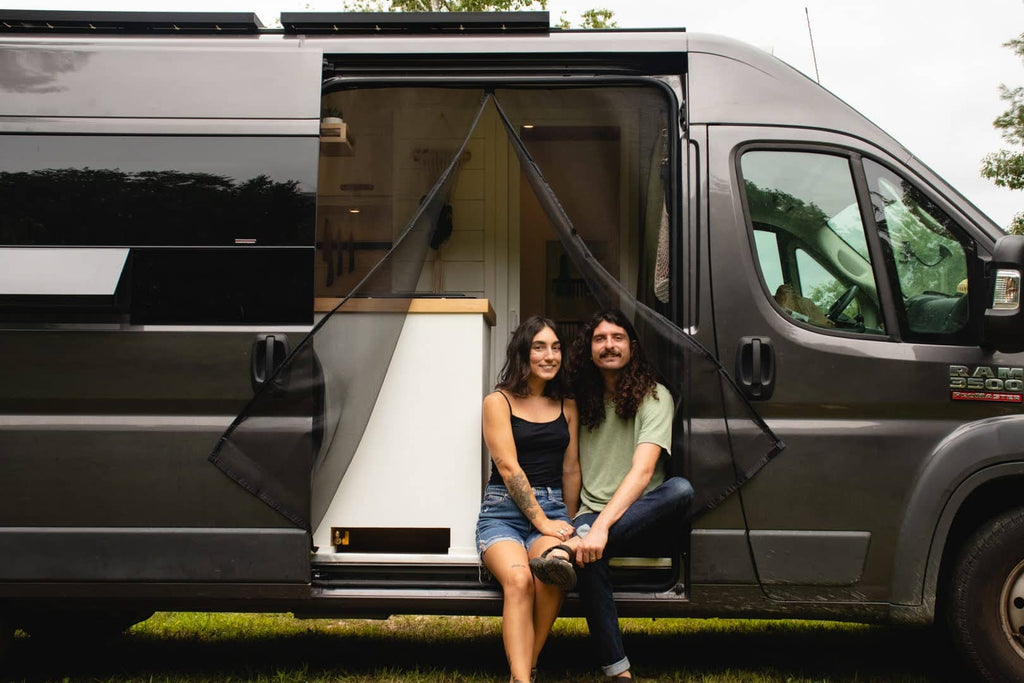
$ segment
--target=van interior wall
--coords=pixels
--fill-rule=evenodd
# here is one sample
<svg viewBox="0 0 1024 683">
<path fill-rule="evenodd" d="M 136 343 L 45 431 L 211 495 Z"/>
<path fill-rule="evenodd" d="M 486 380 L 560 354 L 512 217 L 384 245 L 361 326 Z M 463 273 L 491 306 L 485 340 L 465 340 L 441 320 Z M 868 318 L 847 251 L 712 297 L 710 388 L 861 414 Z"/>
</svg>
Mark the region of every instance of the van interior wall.
<svg viewBox="0 0 1024 683">
<path fill-rule="evenodd" d="M 589 188 L 588 192 L 569 191 L 559 194 L 564 206 L 586 228 L 591 249 L 611 273 L 617 274 L 619 265 L 611 256 L 617 253 L 621 219 L 621 151 L 618 136 L 602 138 L 600 127 L 548 127 L 543 136 L 525 135 L 531 142 L 531 152 L 538 164 L 546 170 L 545 177 L 553 187 L 571 187 L 577 183 Z M 544 277 L 525 277 L 520 279 L 520 305 L 524 317 L 536 311 L 556 321 L 564 341 L 569 342 L 597 306 L 559 241 L 550 222 L 525 178 L 520 177 L 520 270 L 525 273 L 542 273 Z"/>
<path fill-rule="evenodd" d="M 355 453 L 339 487 L 333 487 L 337 473 L 313 478 L 314 543 L 332 562 L 359 558 L 333 543 L 332 530 L 374 526 L 448 528 L 451 532 L 449 559 L 473 559 L 472 527 L 489 460 L 479 433 L 479 401 L 496 379 L 509 333 L 518 320 L 537 312 L 558 320 L 567 342 L 596 306 L 565 254 L 509 148 L 507 133 L 490 105 L 462 155 L 452 193 L 450 234 L 428 254 L 414 291 L 395 292 L 387 263 L 372 285 L 357 296 L 396 296 L 488 299 L 495 311 L 494 327 L 454 316 L 438 316 L 427 323 L 416 315 L 407 315 L 365 432 L 353 444 L 351 434 L 338 440 Z M 346 139 L 321 145 L 317 219 L 316 297 L 343 297 L 384 255 L 467 131 L 467 121 L 482 99 L 481 90 L 407 87 L 350 89 L 326 94 L 322 107 L 341 111 Z M 651 145 L 666 123 L 665 97 L 652 89 L 607 87 L 563 91 L 556 89 L 502 91 L 498 94 L 580 232 L 607 269 L 635 291 L 642 251 L 639 246 Z M 350 316 L 347 335 L 370 331 L 375 323 Z M 451 353 L 472 372 L 444 374 Z M 381 426 L 384 414 L 408 424 Z M 396 501 L 417 501 L 396 513 Z M 335 352 L 331 362 L 343 362 L 347 354 Z M 435 377 L 427 364 L 443 368 Z M 358 381 L 343 391 L 360 391 Z"/>
</svg>

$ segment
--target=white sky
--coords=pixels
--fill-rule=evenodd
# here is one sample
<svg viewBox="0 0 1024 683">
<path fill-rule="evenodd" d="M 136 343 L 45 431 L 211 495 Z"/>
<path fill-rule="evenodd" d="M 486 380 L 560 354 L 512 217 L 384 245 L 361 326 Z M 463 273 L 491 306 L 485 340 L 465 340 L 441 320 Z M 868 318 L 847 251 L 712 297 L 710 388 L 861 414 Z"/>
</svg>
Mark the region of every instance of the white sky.
<svg viewBox="0 0 1024 683">
<path fill-rule="evenodd" d="M 809 11 L 821 83 L 895 137 L 1003 227 L 1024 207 L 1024 193 L 1002 189 L 979 176 L 982 156 L 999 148 L 1002 141 L 990 122 L 1006 108 L 998 95 L 998 84 L 1024 85 L 1024 64 L 1002 43 L 1024 32 L 1024 0 L 733 0 L 549 0 L 549 10 L 556 21 L 564 9 L 575 24 L 581 11 L 590 7 L 612 8 L 620 27 L 685 27 L 690 32 L 717 33 L 742 40 L 767 50 L 813 78 L 814 72 L 805 8 Z M 272 25 L 281 11 L 336 11 L 343 3 L 320 0 L 11 0 L 11 6 L 23 9 L 230 11 L 256 12 L 265 25 Z"/>
</svg>

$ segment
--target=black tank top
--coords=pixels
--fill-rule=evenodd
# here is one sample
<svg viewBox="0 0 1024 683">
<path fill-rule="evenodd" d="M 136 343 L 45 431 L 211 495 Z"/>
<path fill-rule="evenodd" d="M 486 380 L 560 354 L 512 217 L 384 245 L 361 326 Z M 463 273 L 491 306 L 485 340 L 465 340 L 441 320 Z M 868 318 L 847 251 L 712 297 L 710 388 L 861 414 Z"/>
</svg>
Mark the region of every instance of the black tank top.
<svg viewBox="0 0 1024 683">
<path fill-rule="evenodd" d="M 511 426 L 519 464 L 532 487 L 543 487 L 562 488 L 562 461 L 570 440 L 567 420 L 564 415 L 564 404 L 558 417 L 549 422 L 539 423 L 528 421 L 512 414 L 512 407 L 507 397 L 499 391 L 509 405 Z M 505 484 L 492 460 L 491 474 L 488 484 Z"/>
</svg>

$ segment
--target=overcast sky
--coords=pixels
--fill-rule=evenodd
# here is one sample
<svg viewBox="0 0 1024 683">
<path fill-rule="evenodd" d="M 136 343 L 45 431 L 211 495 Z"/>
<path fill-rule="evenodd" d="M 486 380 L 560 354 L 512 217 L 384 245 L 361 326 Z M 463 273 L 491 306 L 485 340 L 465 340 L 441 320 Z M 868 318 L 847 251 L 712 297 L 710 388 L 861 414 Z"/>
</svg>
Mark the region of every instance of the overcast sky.
<svg viewBox="0 0 1024 683">
<path fill-rule="evenodd" d="M 701 0 L 550 0 L 549 7 L 554 21 L 565 11 L 574 24 L 582 11 L 590 7 L 609 7 L 621 27 L 685 27 L 688 31 L 720 34 L 743 40 L 772 53 L 813 78 L 815 74 L 805 8 L 809 13 L 821 83 L 879 125 L 968 197 L 1004 228 L 1015 213 L 1024 209 L 1024 193 L 998 188 L 979 174 L 982 156 L 1000 147 L 1002 141 L 990 122 L 1006 108 L 998 95 L 998 84 L 1024 85 L 1024 66 L 1003 43 L 1024 31 L 1024 0 Z M 318 0 L 10 0 L 9 7 L 26 8 L 114 10 L 255 11 L 266 26 L 274 23 L 280 11 L 334 11 L 343 3 Z"/>
</svg>

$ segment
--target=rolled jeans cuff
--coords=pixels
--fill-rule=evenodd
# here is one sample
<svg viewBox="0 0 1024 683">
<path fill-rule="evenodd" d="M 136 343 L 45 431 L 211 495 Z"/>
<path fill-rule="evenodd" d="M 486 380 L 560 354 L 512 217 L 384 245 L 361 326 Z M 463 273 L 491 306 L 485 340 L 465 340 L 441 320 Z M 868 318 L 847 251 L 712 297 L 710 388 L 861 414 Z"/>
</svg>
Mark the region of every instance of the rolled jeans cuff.
<svg viewBox="0 0 1024 683">
<path fill-rule="evenodd" d="M 630 663 L 627 657 L 624 656 L 622 659 L 614 663 L 607 665 L 602 665 L 602 670 L 605 676 L 612 677 L 627 671 L 630 669 Z"/>
</svg>

